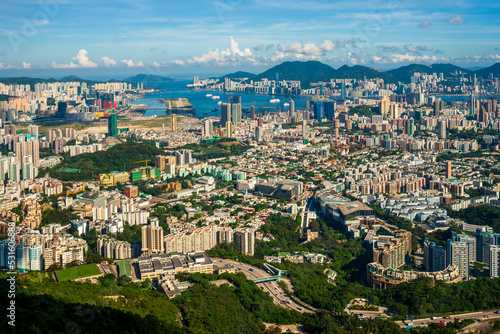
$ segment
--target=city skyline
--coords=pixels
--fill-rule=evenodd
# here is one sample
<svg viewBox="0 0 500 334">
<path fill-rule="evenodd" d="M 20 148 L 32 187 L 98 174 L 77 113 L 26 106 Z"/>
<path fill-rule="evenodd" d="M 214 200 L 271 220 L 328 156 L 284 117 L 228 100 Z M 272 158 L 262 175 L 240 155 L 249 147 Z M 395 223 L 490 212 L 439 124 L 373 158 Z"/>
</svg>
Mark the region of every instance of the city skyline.
<svg viewBox="0 0 500 334">
<path fill-rule="evenodd" d="M 279 0 L 267 1 L 200 1 L 195 4 L 171 4 L 149 1 L 138 4 L 131 1 L 72 3 L 61 0 L 9 2 L 3 4 L 0 27 L 0 77 L 17 76 L 61 76 L 72 74 L 90 77 L 99 75 L 114 76 L 142 73 L 162 75 L 229 73 L 240 69 L 256 73 L 287 60 L 318 60 L 337 68 L 343 65 L 363 65 L 385 70 L 413 63 L 452 63 L 465 68 L 487 67 L 500 60 L 497 38 L 500 26 L 494 20 L 500 10 L 500 6 L 491 1 L 485 1 L 479 4 L 467 1 L 435 3 L 421 2 L 414 4 L 404 1 L 396 1 L 389 3 L 363 1 L 354 5 L 350 2 L 329 3 L 322 1 L 295 1 L 291 3 Z"/>
</svg>

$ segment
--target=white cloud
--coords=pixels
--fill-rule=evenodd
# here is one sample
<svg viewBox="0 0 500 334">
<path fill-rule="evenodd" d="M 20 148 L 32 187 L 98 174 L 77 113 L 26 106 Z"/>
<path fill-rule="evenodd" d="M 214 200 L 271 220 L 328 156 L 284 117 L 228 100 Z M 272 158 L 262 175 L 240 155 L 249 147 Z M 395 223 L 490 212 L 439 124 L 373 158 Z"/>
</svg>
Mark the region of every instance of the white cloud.
<svg viewBox="0 0 500 334">
<path fill-rule="evenodd" d="M 417 50 L 411 45 L 413 44 L 405 44 L 404 47 L 407 51 L 412 52 L 416 52 Z"/>
<path fill-rule="evenodd" d="M 151 66 L 156 67 L 160 67 L 161 65 L 157 62 L 155 61 L 151 63 Z"/>
<path fill-rule="evenodd" d="M 105 67 L 111 67 L 116 66 L 117 62 L 114 60 L 108 57 L 105 56 L 101 58 L 104 63 Z"/>
<path fill-rule="evenodd" d="M 457 14 L 449 19 L 448 22 L 456 25 L 460 25 L 465 24 L 465 22 L 461 15 L 459 14 Z"/>
<path fill-rule="evenodd" d="M 22 64 L 24 69 L 31 69 L 31 64 L 27 62 L 23 62 Z"/>
<path fill-rule="evenodd" d="M 432 25 L 431 21 L 430 20 L 426 20 L 422 22 L 417 26 L 421 28 L 426 28 Z"/>
<path fill-rule="evenodd" d="M 5 65 L 2 63 L 0 63 L 0 70 L 16 69 L 18 67 L 11 65 Z"/>
<path fill-rule="evenodd" d="M 181 60 L 173 60 L 175 61 L 171 61 L 171 63 L 178 65 L 184 66 L 185 64 L 185 62 Z"/>
<path fill-rule="evenodd" d="M 54 68 L 95 68 L 99 66 L 94 62 L 90 61 L 87 55 L 87 51 L 83 49 L 80 49 L 77 54 L 75 58 L 71 58 L 77 62 L 75 64 L 73 61 L 68 64 L 56 64 L 54 60 L 51 66 Z"/>
<path fill-rule="evenodd" d="M 142 61 L 137 61 L 139 62 L 134 63 L 132 59 L 127 60 L 125 59 L 120 61 L 125 64 L 126 64 L 127 67 L 143 67 L 145 66 Z"/>
</svg>

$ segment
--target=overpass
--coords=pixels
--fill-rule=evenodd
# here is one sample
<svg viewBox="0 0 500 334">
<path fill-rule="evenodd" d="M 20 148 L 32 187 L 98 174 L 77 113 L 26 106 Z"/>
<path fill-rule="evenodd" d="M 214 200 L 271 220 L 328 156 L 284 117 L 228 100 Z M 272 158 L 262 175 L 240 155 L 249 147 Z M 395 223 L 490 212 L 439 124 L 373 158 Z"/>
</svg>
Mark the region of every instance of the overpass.
<svg viewBox="0 0 500 334">
<path fill-rule="evenodd" d="M 273 281 L 281 279 L 282 275 L 286 275 L 286 271 L 281 270 L 269 264 L 265 263 L 264 264 L 263 266 L 265 271 L 273 275 L 273 276 L 262 278 L 255 279 L 253 280 L 255 283 L 259 283 Z"/>
</svg>

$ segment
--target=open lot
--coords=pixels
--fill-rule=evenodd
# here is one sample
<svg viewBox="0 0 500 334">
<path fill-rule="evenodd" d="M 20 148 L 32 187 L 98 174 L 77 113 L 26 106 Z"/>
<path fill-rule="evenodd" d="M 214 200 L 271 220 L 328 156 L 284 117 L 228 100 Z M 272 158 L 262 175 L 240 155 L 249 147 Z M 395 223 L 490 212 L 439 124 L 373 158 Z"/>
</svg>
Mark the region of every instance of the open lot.
<svg viewBox="0 0 500 334">
<path fill-rule="evenodd" d="M 84 266 L 73 267 L 57 271 L 56 272 L 57 277 L 59 282 L 76 279 L 78 278 L 91 276 L 98 275 L 101 273 L 96 264 L 82 265 Z"/>
</svg>

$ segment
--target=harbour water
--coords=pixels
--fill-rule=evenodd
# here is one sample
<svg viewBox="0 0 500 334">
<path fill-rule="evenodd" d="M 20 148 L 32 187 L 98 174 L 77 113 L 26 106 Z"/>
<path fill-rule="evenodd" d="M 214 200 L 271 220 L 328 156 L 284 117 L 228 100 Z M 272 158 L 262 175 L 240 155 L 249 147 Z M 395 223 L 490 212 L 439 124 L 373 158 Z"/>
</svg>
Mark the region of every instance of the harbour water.
<svg viewBox="0 0 500 334">
<path fill-rule="evenodd" d="M 196 90 L 187 89 L 186 85 L 193 82 L 189 80 L 181 80 L 183 81 L 163 82 L 146 82 L 145 85 L 151 86 L 161 90 L 160 91 L 146 95 L 142 98 L 131 102 L 132 105 L 147 104 L 150 106 L 143 116 L 150 117 L 156 115 L 166 115 L 166 107 L 164 103 L 158 103 L 158 100 L 168 98 L 187 98 L 191 104 L 195 109 L 196 116 L 201 118 L 203 117 L 216 116 L 220 116 L 220 106 L 218 102 L 228 102 L 230 96 L 235 95 L 241 96 L 242 108 L 246 109 L 253 105 L 256 109 L 256 113 L 262 112 L 265 108 L 275 108 L 266 110 L 271 111 L 276 111 L 279 105 L 282 111 L 289 110 L 287 105 L 292 98 L 295 104 L 295 109 L 304 109 L 309 98 L 303 97 L 294 97 L 275 95 L 268 95 L 248 93 Z M 279 99 L 280 102 L 275 103 L 268 102 L 273 99 Z M 219 96 L 219 99 L 212 99 L 213 96 Z M 212 96 L 205 96 L 212 93 Z"/>
</svg>

